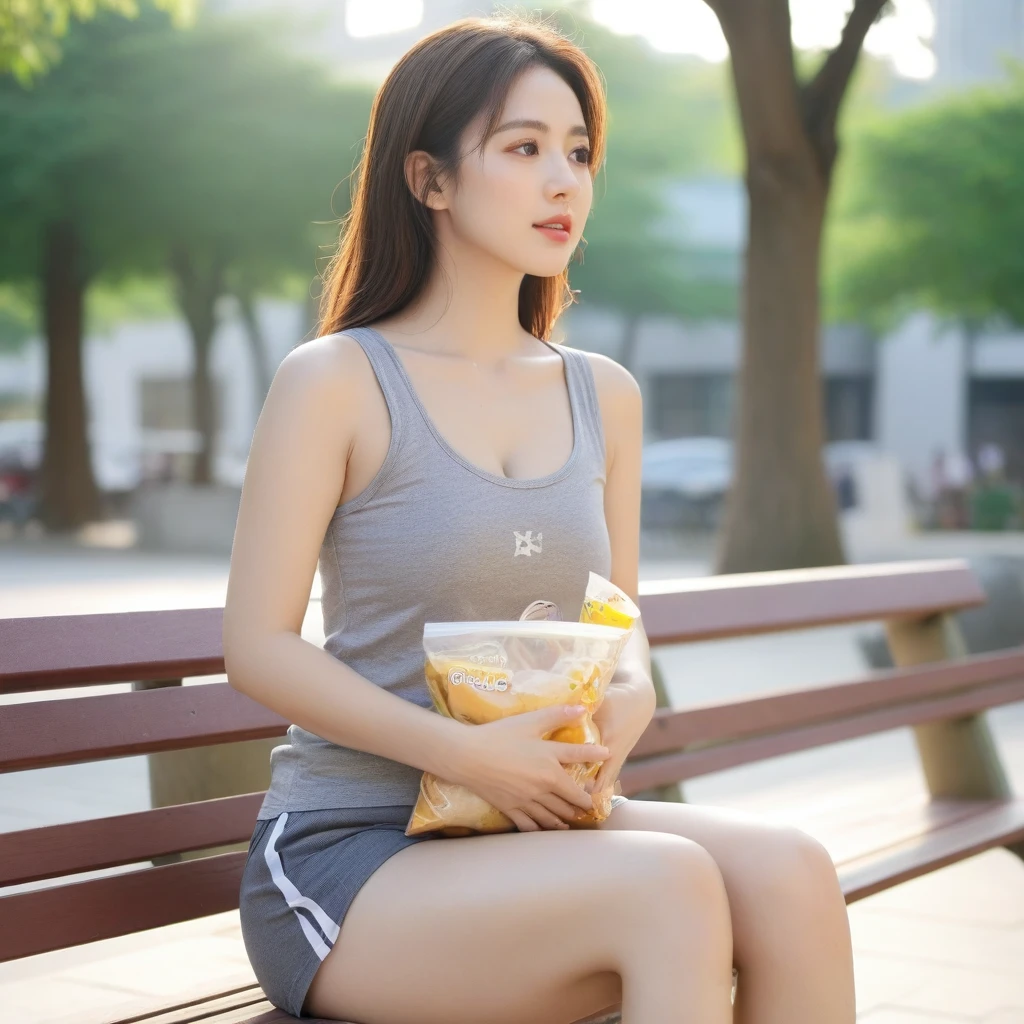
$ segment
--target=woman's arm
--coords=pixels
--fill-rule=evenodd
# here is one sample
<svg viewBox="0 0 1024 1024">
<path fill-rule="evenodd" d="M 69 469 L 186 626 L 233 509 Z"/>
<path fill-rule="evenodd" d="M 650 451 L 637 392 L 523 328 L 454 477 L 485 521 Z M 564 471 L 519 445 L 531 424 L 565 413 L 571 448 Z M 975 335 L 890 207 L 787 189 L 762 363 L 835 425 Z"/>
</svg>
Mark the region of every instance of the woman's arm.
<svg viewBox="0 0 1024 1024">
<path fill-rule="evenodd" d="M 290 352 L 278 369 L 255 430 L 247 465 L 232 550 L 223 629 L 224 656 L 230 685 L 292 722 L 333 742 L 393 759 L 448 778 L 458 774 L 452 762 L 466 727 L 381 689 L 300 635 L 322 540 L 343 489 L 347 464 L 360 415 L 360 397 L 378 385 L 365 356 L 355 340 L 337 336 L 311 341 Z"/>
<path fill-rule="evenodd" d="M 591 353 L 590 358 L 598 391 L 606 442 L 606 479 L 604 497 L 604 510 L 611 551 L 610 581 L 624 591 L 634 602 L 638 602 L 643 428 L 643 400 L 639 386 L 628 370 L 607 357 Z M 640 621 L 637 625 L 620 658 L 613 684 L 647 692 L 648 699 L 654 699 L 649 643 Z"/>
<path fill-rule="evenodd" d="M 611 581 L 623 590 L 634 602 L 638 602 L 641 480 L 643 433 L 642 395 L 636 381 L 626 369 L 604 356 L 591 356 L 602 412 L 606 441 L 606 477 L 604 507 L 611 548 Z M 593 792 L 600 792 L 613 786 L 628 755 L 649 724 L 656 709 L 656 695 L 653 683 L 649 645 L 642 621 L 638 621 L 622 655 L 603 702 L 594 717 L 604 743 L 611 749 L 612 755 L 603 765 L 592 787 Z"/>
</svg>

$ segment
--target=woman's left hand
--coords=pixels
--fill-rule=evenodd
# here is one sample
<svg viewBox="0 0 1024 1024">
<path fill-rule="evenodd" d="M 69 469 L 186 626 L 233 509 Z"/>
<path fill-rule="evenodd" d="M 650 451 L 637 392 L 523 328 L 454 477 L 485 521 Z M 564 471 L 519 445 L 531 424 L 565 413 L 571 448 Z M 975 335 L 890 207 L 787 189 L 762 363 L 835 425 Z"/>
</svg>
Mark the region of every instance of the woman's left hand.
<svg viewBox="0 0 1024 1024">
<path fill-rule="evenodd" d="M 634 681 L 610 684 L 600 706 L 592 717 L 600 732 L 602 745 L 611 750 L 611 757 L 603 763 L 596 778 L 586 788 L 595 795 L 612 789 L 628 755 L 646 729 L 653 716 L 656 706 L 656 697 L 650 680 L 641 679 Z"/>
</svg>

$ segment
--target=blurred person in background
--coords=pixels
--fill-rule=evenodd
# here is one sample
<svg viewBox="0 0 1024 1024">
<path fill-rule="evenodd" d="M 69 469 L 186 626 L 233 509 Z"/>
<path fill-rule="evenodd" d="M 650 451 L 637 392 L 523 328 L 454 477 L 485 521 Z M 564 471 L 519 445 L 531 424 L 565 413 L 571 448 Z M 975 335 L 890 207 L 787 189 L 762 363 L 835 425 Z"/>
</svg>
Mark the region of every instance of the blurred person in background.
<svg viewBox="0 0 1024 1024">
<path fill-rule="evenodd" d="M 937 524 L 940 529 L 953 530 L 966 529 L 969 525 L 969 493 L 974 474 L 970 459 L 961 449 L 951 449 L 942 453 L 938 468 Z"/>
</svg>

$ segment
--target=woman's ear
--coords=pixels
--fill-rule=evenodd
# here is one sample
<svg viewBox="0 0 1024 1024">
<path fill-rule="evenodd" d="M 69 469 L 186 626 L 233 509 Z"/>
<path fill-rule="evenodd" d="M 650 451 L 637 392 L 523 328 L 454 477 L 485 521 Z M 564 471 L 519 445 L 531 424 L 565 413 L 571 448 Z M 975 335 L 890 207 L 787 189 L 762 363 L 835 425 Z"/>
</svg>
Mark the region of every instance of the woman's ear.
<svg viewBox="0 0 1024 1024">
<path fill-rule="evenodd" d="M 418 150 L 407 154 L 404 167 L 407 185 L 417 200 L 433 210 L 441 210 L 447 207 L 446 197 L 436 178 L 436 163 L 433 157 L 424 151 Z"/>
</svg>

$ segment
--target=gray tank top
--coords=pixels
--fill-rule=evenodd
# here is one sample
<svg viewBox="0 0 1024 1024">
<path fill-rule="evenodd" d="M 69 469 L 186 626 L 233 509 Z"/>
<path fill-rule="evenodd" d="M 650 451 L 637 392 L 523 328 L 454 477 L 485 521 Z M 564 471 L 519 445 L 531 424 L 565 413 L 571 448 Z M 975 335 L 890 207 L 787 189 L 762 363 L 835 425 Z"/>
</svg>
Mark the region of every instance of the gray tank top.
<svg viewBox="0 0 1024 1024">
<path fill-rule="evenodd" d="M 393 346 L 371 327 L 344 331 L 361 345 L 374 369 L 390 413 L 392 434 L 389 450 L 377 475 L 362 493 L 338 506 L 329 522 L 319 556 L 325 650 L 370 681 L 427 709 L 432 706 L 424 679 L 423 624 L 428 621 L 516 619 L 534 599 L 554 601 L 567 621 L 579 617 L 590 570 L 609 578 L 611 553 L 604 512 L 605 442 L 593 373 L 585 353 L 561 345 L 549 344 L 563 358 L 575 439 L 569 460 L 553 474 L 533 479 L 508 479 L 475 466 L 449 445 L 431 420 Z M 262 820 L 287 811 L 414 804 L 418 791 L 421 770 L 380 756 L 338 745 L 292 724 L 287 742 L 271 751 L 271 783 L 258 816 Z"/>
</svg>

